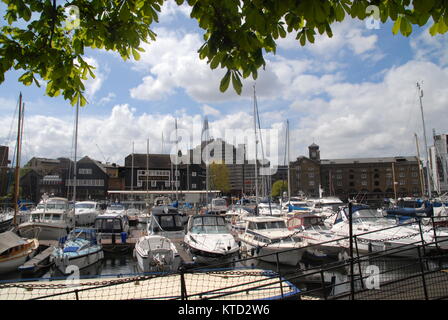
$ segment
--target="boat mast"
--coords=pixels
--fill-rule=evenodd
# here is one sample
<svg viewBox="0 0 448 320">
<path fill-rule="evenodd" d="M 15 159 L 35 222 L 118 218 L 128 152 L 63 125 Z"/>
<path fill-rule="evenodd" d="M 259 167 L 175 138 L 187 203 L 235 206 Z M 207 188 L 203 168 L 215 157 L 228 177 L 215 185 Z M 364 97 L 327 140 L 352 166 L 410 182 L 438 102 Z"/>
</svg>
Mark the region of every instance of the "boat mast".
<svg viewBox="0 0 448 320">
<path fill-rule="evenodd" d="M 175 173 L 176 181 L 175 179 L 176 189 L 176 201 L 180 200 L 179 199 L 178 192 L 178 161 L 176 160 L 175 166 Z M 176 158 L 177 159 L 179 153 L 178 146 L 178 134 L 177 117 L 175 120 L 175 124 L 176 142 Z"/>
<path fill-rule="evenodd" d="M 289 120 L 287 120 L 287 131 L 286 129 L 287 135 L 287 170 L 288 188 L 288 202 L 290 202 L 291 193 L 290 180 L 290 146 L 289 127 Z"/>
<path fill-rule="evenodd" d="M 256 94 L 255 85 L 253 86 L 254 94 L 254 123 L 255 143 L 255 190 L 256 204 L 258 207 L 258 175 L 257 158 L 257 154 L 258 148 L 257 150 L 258 140 L 257 132 L 256 117 Z"/>
<path fill-rule="evenodd" d="M 427 178 L 427 191 L 428 199 L 430 199 L 432 194 L 430 176 L 429 158 L 427 141 L 426 134 L 426 130 L 424 117 L 422 99 L 423 95 L 423 91 L 420 85 L 417 81 L 417 86 L 419 93 L 419 97 L 421 113 L 422 118 L 423 130 L 425 146 L 426 158 Z"/>
<path fill-rule="evenodd" d="M 77 178 L 77 145 L 78 127 L 79 107 L 79 99 L 78 99 L 76 107 L 75 124 L 75 132 L 74 151 L 74 177 L 73 181 L 74 185 L 73 190 L 73 200 L 74 206 L 76 202 L 76 198 Z"/>
<path fill-rule="evenodd" d="M 146 164 L 146 202 L 148 202 L 148 192 L 149 188 L 148 184 L 149 172 L 149 139 L 147 139 L 147 147 Z"/>
<path fill-rule="evenodd" d="M 424 189 L 423 174 L 422 172 L 423 170 L 420 159 L 420 154 L 419 150 L 418 137 L 416 133 L 414 133 L 415 137 L 417 152 L 417 157 L 419 169 L 419 179 L 421 188 L 421 192 L 422 198 L 424 195 Z"/>
<path fill-rule="evenodd" d="M 132 149 L 131 166 L 131 190 L 132 192 L 133 191 L 134 175 L 134 142 L 132 142 Z M 133 193 L 131 192 L 131 198 L 133 201 Z"/>
<path fill-rule="evenodd" d="M 22 105 L 22 95 L 20 92 L 19 98 L 19 102 L 18 123 L 17 144 L 16 149 L 17 149 L 16 156 L 16 166 L 15 175 L 14 198 L 14 213 L 13 224 L 16 225 L 17 215 L 19 210 L 19 206 L 18 201 L 19 201 L 20 183 L 20 169 L 21 147 L 22 134 L 23 124 L 23 113 L 24 105 Z"/>
</svg>

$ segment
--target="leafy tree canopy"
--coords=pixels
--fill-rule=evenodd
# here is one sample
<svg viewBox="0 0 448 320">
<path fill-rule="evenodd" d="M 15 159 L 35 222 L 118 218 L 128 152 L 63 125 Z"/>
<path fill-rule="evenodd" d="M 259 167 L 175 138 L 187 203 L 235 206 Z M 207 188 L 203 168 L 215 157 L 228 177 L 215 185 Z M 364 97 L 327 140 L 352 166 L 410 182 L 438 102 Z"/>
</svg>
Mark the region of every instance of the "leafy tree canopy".
<svg viewBox="0 0 448 320">
<path fill-rule="evenodd" d="M 271 196 L 276 197 L 282 196 L 283 192 L 287 191 L 288 189 L 287 181 L 283 180 L 277 180 L 272 186 Z"/>
<path fill-rule="evenodd" d="M 211 185 L 212 189 L 219 190 L 223 193 L 226 193 L 230 191 L 229 172 L 229 171 L 226 165 L 222 163 L 212 162 L 209 167 L 211 179 Z"/>
<path fill-rule="evenodd" d="M 4 81 L 6 72 L 11 69 L 25 71 L 18 80 L 26 85 L 46 81 L 46 94 L 52 97 L 61 94 L 74 105 L 78 100 L 83 107 L 87 102 L 82 93 L 85 89 L 82 81 L 94 76 L 93 67 L 82 58 L 86 48 L 117 51 L 125 61 L 133 56 L 137 61 L 143 51 L 141 43 L 156 41 L 156 35 L 151 29 L 158 20 L 158 15 L 165 0 L 74 0 L 65 2 L 53 0 L 1 0 L 8 6 L 4 17 L 5 23 L 0 30 L 0 83 Z M 394 21 L 392 32 L 410 36 L 415 25 L 422 26 L 431 22 L 430 34 L 434 35 L 448 32 L 448 0 L 264 0 L 175 0 L 178 5 L 187 4 L 191 7 L 191 18 L 196 19 L 204 32 L 204 43 L 198 50 L 199 58 L 206 59 L 212 70 L 218 67 L 228 70 L 220 82 L 220 91 L 226 91 L 231 81 L 235 91 L 240 95 L 242 88 L 241 78 L 251 77 L 256 80 L 259 68 L 265 66 L 264 54 L 276 51 L 276 40 L 286 37 L 290 32 L 303 47 L 307 42 L 313 43 L 317 34 L 332 36 L 331 24 L 350 18 L 364 20 L 376 13 L 383 23 L 390 19 Z M 66 12 L 70 7 L 73 14 L 75 19 L 68 18 Z"/>
</svg>

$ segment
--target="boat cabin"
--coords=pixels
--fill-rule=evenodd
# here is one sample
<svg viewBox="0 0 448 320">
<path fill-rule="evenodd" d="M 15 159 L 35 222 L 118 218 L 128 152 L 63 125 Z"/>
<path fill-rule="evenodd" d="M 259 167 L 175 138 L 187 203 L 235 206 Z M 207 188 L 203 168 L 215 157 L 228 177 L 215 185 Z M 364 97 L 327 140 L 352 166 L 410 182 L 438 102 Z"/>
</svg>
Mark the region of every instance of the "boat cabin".
<svg viewBox="0 0 448 320">
<path fill-rule="evenodd" d="M 129 231 L 129 223 L 127 215 L 99 215 L 95 220 L 94 226 L 98 233 L 106 233 L 113 234 L 125 232 Z"/>
<path fill-rule="evenodd" d="M 298 229 L 303 229 L 303 230 L 315 227 L 321 227 L 325 226 L 324 222 L 324 218 L 316 215 L 310 214 L 305 214 L 301 215 L 298 215 L 294 216 L 287 220 L 287 226 L 289 230 Z"/>
<path fill-rule="evenodd" d="M 230 228 L 229 230 L 228 224 L 224 216 L 216 215 L 198 215 L 196 216 L 191 216 L 188 223 L 188 232 L 199 234 L 203 233 L 208 234 L 230 233 Z"/>
</svg>

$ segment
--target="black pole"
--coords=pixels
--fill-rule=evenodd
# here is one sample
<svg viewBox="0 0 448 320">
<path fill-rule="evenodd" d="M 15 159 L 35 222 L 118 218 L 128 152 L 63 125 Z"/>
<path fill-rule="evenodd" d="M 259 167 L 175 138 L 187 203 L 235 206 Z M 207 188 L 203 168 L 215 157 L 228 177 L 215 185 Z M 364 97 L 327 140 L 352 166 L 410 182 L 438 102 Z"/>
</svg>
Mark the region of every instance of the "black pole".
<svg viewBox="0 0 448 320">
<path fill-rule="evenodd" d="M 353 252 L 353 234 L 352 215 L 353 211 L 352 206 L 352 202 L 350 201 L 348 205 L 349 213 L 349 226 L 350 256 L 350 272 L 351 280 L 350 278 L 351 296 L 351 300 L 354 300 L 354 273 Z"/>
</svg>

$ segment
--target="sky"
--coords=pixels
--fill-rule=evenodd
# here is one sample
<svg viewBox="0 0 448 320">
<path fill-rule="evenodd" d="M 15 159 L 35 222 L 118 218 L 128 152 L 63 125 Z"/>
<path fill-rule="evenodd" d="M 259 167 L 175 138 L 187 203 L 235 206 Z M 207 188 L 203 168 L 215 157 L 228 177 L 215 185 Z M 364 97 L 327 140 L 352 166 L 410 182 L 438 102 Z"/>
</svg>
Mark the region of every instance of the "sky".
<svg viewBox="0 0 448 320">
<path fill-rule="evenodd" d="M 290 160 L 308 154 L 308 146 L 313 143 L 319 144 L 321 159 L 364 157 L 412 156 L 417 154 L 414 134 L 417 134 L 422 158 L 424 148 L 422 118 L 416 82 L 420 83 L 424 93 L 422 99 L 428 144 L 432 146 L 432 132 L 448 134 L 448 35 L 429 36 L 429 25 L 419 28 L 414 26 L 412 36 L 393 35 L 391 21 L 379 25 L 379 29 L 370 29 L 365 21 L 354 20 L 349 17 L 343 22 L 332 25 L 334 37 L 318 36 L 314 44 L 300 45 L 292 34 L 278 41 L 277 53 L 266 55 L 266 69 L 259 71 L 258 79 L 247 78 L 243 82 L 243 92 L 238 96 L 231 87 L 224 93 L 219 92 L 219 83 L 226 70 L 220 69 L 211 70 L 205 60 L 200 60 L 197 51 L 203 43 L 203 32 L 191 18 L 188 6 L 177 6 L 174 1 L 168 1 L 162 9 L 159 23 L 152 25 L 158 40 L 142 46 L 145 50 L 139 61 L 132 60 L 124 61 L 118 54 L 101 50 L 86 50 L 85 57 L 95 68 L 96 78 L 85 82 L 88 105 L 80 109 L 79 118 L 77 159 L 87 156 L 103 162 L 112 162 L 123 166 L 125 157 L 133 152 L 146 154 L 148 141 L 150 153 L 170 153 L 174 148 L 176 118 L 183 149 L 199 144 L 204 117 L 208 117 L 211 136 L 234 143 L 244 134 L 248 146 L 253 147 L 254 110 L 254 87 L 261 128 L 266 135 L 263 141 L 265 154 L 280 165 L 285 162 L 286 121 L 289 120 Z M 34 157 L 58 158 L 74 156 L 74 128 L 75 108 L 61 97 L 53 98 L 46 96 L 44 87 L 26 86 L 18 82 L 21 71 L 9 71 L 0 87 L 0 145 L 9 145 L 11 161 L 15 145 L 17 120 L 15 116 L 19 93 L 22 92 L 25 105 L 24 134 L 22 148 L 22 164 Z M 0 12 L 4 15 L 5 7 L 2 2 Z"/>
</svg>

